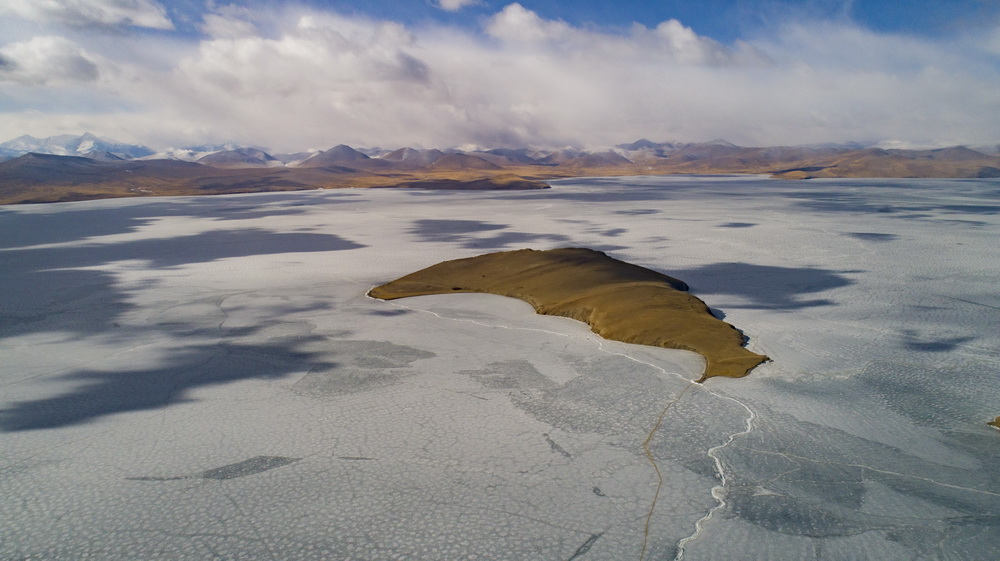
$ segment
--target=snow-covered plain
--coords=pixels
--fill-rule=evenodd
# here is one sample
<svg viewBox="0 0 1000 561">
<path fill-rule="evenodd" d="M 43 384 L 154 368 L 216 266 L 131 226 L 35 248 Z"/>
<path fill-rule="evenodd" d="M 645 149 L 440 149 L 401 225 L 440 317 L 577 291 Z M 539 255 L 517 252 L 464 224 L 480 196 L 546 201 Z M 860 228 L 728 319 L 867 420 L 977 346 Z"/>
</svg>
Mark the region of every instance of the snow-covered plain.
<svg viewBox="0 0 1000 561">
<path fill-rule="evenodd" d="M 525 192 L 327 191 L 192 198 L 128 199 L 0 208 L 0 558 L 7 559 L 844 559 L 989 559 L 1000 550 L 1000 433 L 984 424 L 1000 413 L 1000 249 L 1000 182 L 993 180 L 846 180 L 782 182 L 753 177 L 639 178 L 562 180 L 552 190 Z M 584 246 L 681 278 L 705 301 L 748 335 L 750 348 L 773 358 L 744 379 L 692 384 L 703 364 L 696 354 L 602 341 L 577 321 L 535 315 L 524 302 L 487 295 L 448 295 L 384 302 L 365 297 L 369 287 L 446 259 L 508 249 Z"/>
</svg>

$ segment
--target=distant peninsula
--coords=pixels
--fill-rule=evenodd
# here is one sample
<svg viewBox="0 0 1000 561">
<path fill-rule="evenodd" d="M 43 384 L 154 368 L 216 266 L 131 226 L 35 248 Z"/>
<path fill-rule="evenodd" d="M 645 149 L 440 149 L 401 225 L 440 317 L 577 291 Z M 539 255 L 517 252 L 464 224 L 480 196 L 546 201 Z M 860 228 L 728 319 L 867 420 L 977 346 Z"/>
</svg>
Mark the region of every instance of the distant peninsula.
<svg viewBox="0 0 1000 561">
<path fill-rule="evenodd" d="M 886 149 L 853 145 L 745 147 L 719 140 L 702 143 L 653 142 L 643 139 L 606 150 L 507 148 L 465 150 L 356 148 L 342 144 L 323 150 L 274 155 L 257 148 L 230 146 L 202 146 L 156 152 L 145 146 L 124 144 L 87 134 L 76 137 L 63 136 L 40 139 L 25 136 L 0 144 L 0 204 L 55 202 L 115 197 L 224 194 L 296 190 L 374 187 L 447 190 L 544 189 L 552 179 L 591 176 L 745 173 L 788 179 L 886 177 L 1000 178 L 1000 147 L 956 147 L 921 150 Z"/>
<path fill-rule="evenodd" d="M 462 293 L 488 293 L 521 299 L 533 306 L 537 313 L 567 317 L 587 323 L 601 337 L 622 342 L 694 351 L 705 358 L 706 366 L 699 383 L 713 376 L 743 377 L 752 369 L 769 358 L 745 349 L 743 334 L 733 326 L 716 318 L 704 302 L 689 293 L 685 282 L 658 272 L 612 258 L 601 252 L 583 248 L 564 248 L 543 251 L 527 249 L 486 254 L 470 258 L 445 261 L 371 289 L 369 295 L 375 298 L 387 300 L 423 295 Z"/>
</svg>

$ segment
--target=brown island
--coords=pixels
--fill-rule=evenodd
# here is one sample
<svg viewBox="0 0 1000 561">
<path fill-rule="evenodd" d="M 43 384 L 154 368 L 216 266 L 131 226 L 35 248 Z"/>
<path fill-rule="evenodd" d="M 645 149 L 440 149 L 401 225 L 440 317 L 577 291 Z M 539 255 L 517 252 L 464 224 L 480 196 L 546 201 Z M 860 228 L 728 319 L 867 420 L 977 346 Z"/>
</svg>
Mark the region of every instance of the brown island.
<svg viewBox="0 0 1000 561">
<path fill-rule="evenodd" d="M 630 343 L 693 351 L 703 356 L 707 363 L 699 383 L 712 376 L 741 377 L 769 358 L 745 349 L 743 334 L 733 326 L 714 317 L 705 303 L 689 293 L 687 285 L 678 279 L 635 265 L 614 259 L 601 252 L 583 248 L 563 248 L 543 251 L 527 249 L 486 254 L 470 258 L 445 261 L 372 289 L 369 293 L 371 297 L 387 300 L 423 295 L 469 292 L 493 294 L 521 299 L 532 305 L 537 313 L 569 317 L 589 324 L 594 332 L 605 338 Z"/>
</svg>

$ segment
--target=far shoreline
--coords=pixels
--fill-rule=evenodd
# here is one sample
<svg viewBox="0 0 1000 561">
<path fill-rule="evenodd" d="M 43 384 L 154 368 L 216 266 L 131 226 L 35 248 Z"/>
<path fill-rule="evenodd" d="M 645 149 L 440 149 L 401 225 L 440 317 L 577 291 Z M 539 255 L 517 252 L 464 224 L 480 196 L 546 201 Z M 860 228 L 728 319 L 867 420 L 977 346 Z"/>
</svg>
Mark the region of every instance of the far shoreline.
<svg viewBox="0 0 1000 561">
<path fill-rule="evenodd" d="M 122 191 L 118 186 L 111 185 L 105 190 L 103 185 L 40 185 L 30 190 L 40 189 L 41 193 L 24 194 L 4 197 L 0 192 L 0 206 L 63 203 L 124 198 L 192 197 L 318 191 L 388 189 L 449 192 L 492 191 L 530 191 L 547 190 L 576 181 L 637 178 L 744 179 L 791 181 L 805 181 L 786 177 L 777 177 L 772 174 L 753 172 L 728 172 L 706 173 L 676 172 L 638 173 L 631 169 L 629 173 L 592 173 L 577 175 L 530 176 L 526 177 L 505 174 L 501 176 L 481 176 L 469 178 L 407 177 L 404 181 L 384 183 L 367 178 L 356 182 L 339 182 L 334 185 L 303 185 L 274 187 L 265 184 L 259 187 L 243 185 L 236 188 L 210 190 L 174 187 Z M 809 179 L 816 182 L 869 180 L 876 181 L 910 180 L 915 181 L 946 180 L 953 181 L 981 181 L 993 178 L 948 177 L 823 177 Z"/>
</svg>

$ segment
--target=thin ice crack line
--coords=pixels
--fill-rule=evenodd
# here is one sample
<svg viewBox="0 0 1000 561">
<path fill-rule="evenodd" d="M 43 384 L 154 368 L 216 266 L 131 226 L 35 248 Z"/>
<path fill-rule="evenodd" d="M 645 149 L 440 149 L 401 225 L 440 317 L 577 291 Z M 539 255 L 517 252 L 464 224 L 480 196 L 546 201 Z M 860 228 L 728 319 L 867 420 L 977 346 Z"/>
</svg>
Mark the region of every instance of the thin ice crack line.
<svg viewBox="0 0 1000 561">
<path fill-rule="evenodd" d="M 700 538 L 703 533 L 705 523 L 711 520 L 716 512 L 726 506 L 726 487 L 728 482 L 722 462 L 718 452 L 732 444 L 738 436 L 748 435 L 753 429 L 753 422 L 756 418 L 756 414 L 745 404 L 737 399 L 709 392 L 718 397 L 735 402 L 745 409 L 750 414 L 745 420 L 745 427 L 743 431 L 731 434 L 725 443 L 709 449 L 707 455 L 713 459 L 719 478 L 720 484 L 711 488 L 711 495 L 717 501 L 717 505 L 710 509 L 707 514 L 695 522 L 695 532 L 677 542 L 677 552 L 673 561 L 681 561 L 687 544 Z"/>
<path fill-rule="evenodd" d="M 650 431 L 642 445 L 643 450 L 648 460 L 653 467 L 658 480 L 656 489 L 647 515 L 645 518 L 642 547 L 640 551 L 640 561 L 644 560 L 648 547 L 649 528 L 661 490 L 663 482 L 662 474 L 655 460 L 655 458 L 650 448 L 650 444 L 656 433 L 661 427 L 667 413 L 687 392 L 696 382 L 690 382 L 679 394 L 664 407 L 651 431 Z"/>
<path fill-rule="evenodd" d="M 50 370 L 43 372 L 31 374 L 24 377 L 7 381 L 0 383 L 0 387 L 4 387 L 34 380 L 41 377 L 52 376 L 54 377 L 63 375 L 70 371 L 74 371 L 89 367 L 99 363 L 106 362 L 110 359 L 127 353 L 132 352 L 144 347 L 148 347 L 160 344 L 159 342 L 150 342 L 146 343 L 140 343 L 118 351 L 107 353 L 98 358 L 83 362 L 73 363 L 72 365 L 56 367 Z M 18 346 L 28 346 L 26 344 Z"/>
<path fill-rule="evenodd" d="M 704 531 L 704 524 L 710 520 L 718 510 L 726 506 L 725 493 L 727 482 L 724 467 L 718 453 L 734 442 L 737 437 L 751 433 L 756 415 L 752 409 L 743 402 L 735 398 L 717 393 L 709 389 L 703 384 L 697 384 L 699 389 L 717 398 L 734 402 L 748 412 L 744 430 L 731 434 L 725 443 L 711 448 L 705 453 L 713 460 L 720 484 L 710 489 L 710 494 L 718 502 L 704 516 L 695 522 L 695 529 L 692 534 L 680 540 L 677 545 L 677 553 L 674 561 L 682 561 L 686 544 L 701 538 Z M 511 330 L 522 330 L 549 333 L 569 339 L 568 334 L 535 328 L 511 327 L 503 325 L 492 325 L 463 318 L 449 318 L 432 311 L 412 308 L 390 301 L 381 300 L 373 297 L 368 293 L 376 286 L 374 284 L 365 294 L 367 298 L 388 303 L 393 306 L 408 310 L 429 313 L 441 319 L 470 323 L 489 328 L 498 327 Z M 666 375 L 671 375 L 690 383 L 689 388 L 694 382 L 675 372 L 670 372 L 659 366 L 624 353 L 606 350 L 604 340 L 598 335 L 592 333 L 584 338 L 595 340 L 600 351 L 610 355 L 623 357 L 633 362 L 651 367 Z M 659 489 L 659 485 L 648 517 L 646 518 L 647 536 L 648 538 L 648 527 Z M 645 553 L 647 544 L 645 538 L 640 560 Z M 658 477 L 660 473 L 657 464 L 651 460 Z M 649 434 L 647 441 L 651 438 L 653 433 Z"/>
<path fill-rule="evenodd" d="M 704 524 L 710 520 L 718 510 L 726 506 L 725 495 L 726 486 L 728 482 L 723 465 L 718 453 L 734 442 L 737 437 L 749 434 L 753 429 L 753 422 L 757 416 L 751 408 L 741 401 L 732 397 L 720 394 L 706 388 L 704 384 L 697 384 L 698 388 L 715 397 L 731 401 L 741 406 L 748 413 L 744 430 L 731 434 L 725 443 L 711 448 L 706 453 L 713 461 L 720 481 L 719 485 L 713 487 L 710 492 L 712 497 L 717 501 L 717 505 L 711 508 L 706 515 L 695 522 L 695 531 L 690 535 L 680 540 L 677 545 L 677 553 L 674 561 L 682 561 L 685 545 L 702 537 L 704 529 Z M 665 374 L 672 374 L 688 381 L 692 385 L 696 384 L 677 373 L 668 372 L 660 366 L 644 361 L 623 353 L 608 351 L 604 348 L 603 339 L 596 339 L 599 349 L 608 354 L 624 357 L 637 363 L 649 366 Z M 648 539 L 648 526 L 659 491 L 659 486 L 646 522 L 647 526 L 646 536 Z M 646 550 L 645 540 L 640 556 L 640 561 L 642 560 Z M 659 474 L 658 466 L 653 462 L 654 470 Z"/>
<path fill-rule="evenodd" d="M 745 450 L 756 453 L 779 456 L 791 460 L 800 460 L 815 463 L 830 465 L 836 465 L 861 469 L 883 474 L 919 480 L 940 486 L 981 494 L 1000 497 L 1000 493 L 942 482 L 930 478 L 875 468 L 867 465 L 859 464 L 827 461 L 774 451 L 770 451 L 751 448 L 742 448 Z"/>
<path fill-rule="evenodd" d="M 945 298 L 969 304 L 975 305 L 992 309 L 996 310 L 1000 310 L 1000 306 L 996 306 L 992 305 L 965 299 L 951 296 L 941 295 Z"/>
</svg>

